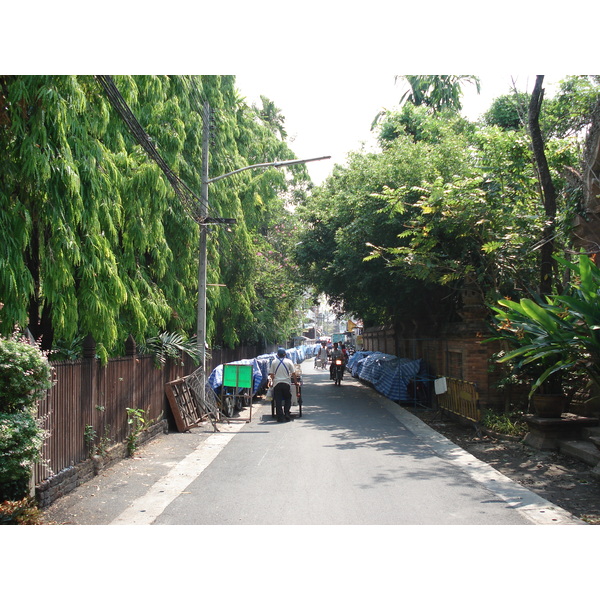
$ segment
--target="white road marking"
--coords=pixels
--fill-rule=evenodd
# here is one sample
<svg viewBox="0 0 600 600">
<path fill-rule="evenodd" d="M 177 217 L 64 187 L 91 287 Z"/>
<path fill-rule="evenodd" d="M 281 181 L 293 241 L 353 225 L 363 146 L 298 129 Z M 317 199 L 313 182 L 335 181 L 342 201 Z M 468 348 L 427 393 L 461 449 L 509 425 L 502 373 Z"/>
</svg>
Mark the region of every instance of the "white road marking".
<svg viewBox="0 0 600 600">
<path fill-rule="evenodd" d="M 378 402 L 392 414 L 413 433 L 427 443 L 436 454 L 452 462 L 476 481 L 506 502 L 509 507 L 517 510 L 527 519 L 536 524 L 584 524 L 581 520 L 576 518 L 572 514 L 538 495 L 504 475 L 486 463 L 476 458 L 428 426 L 415 416 L 395 403 L 383 397 L 377 397 Z"/>
<path fill-rule="evenodd" d="M 220 425 L 221 430 L 202 441 L 194 451 L 182 460 L 166 475 L 155 483 L 145 495 L 135 500 L 130 506 L 111 522 L 111 525 L 150 525 L 160 516 L 170 503 L 174 501 L 212 462 L 235 435 L 246 424 L 243 422 L 234 422 Z"/>
</svg>

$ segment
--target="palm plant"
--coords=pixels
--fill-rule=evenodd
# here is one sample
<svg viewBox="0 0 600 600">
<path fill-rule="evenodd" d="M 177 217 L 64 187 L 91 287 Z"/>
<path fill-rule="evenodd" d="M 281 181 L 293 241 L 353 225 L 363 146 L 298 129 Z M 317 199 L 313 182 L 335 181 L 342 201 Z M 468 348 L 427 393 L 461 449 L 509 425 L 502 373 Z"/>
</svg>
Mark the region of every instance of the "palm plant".
<svg viewBox="0 0 600 600">
<path fill-rule="evenodd" d="M 185 339 L 181 334 L 174 332 L 164 332 L 154 337 L 149 338 L 137 347 L 140 354 L 153 354 L 156 365 L 160 367 L 165 364 L 166 360 L 169 358 L 175 361 L 180 361 L 182 353 L 188 354 L 193 360 L 195 364 L 199 364 L 200 360 L 200 352 L 194 338 L 190 339 Z"/>
<path fill-rule="evenodd" d="M 425 105 L 431 108 L 435 113 L 445 109 L 449 109 L 458 112 L 463 108 L 460 99 L 462 95 L 462 83 L 475 83 L 478 94 L 480 90 L 480 81 L 478 77 L 473 75 L 407 75 L 402 77 L 409 83 L 411 89 L 404 93 L 399 104 L 407 101 L 417 105 Z"/>
<path fill-rule="evenodd" d="M 511 363 L 519 371 L 532 374 L 536 377 L 531 388 L 530 397 L 537 390 L 546 388 L 566 373 L 586 374 L 592 382 L 600 387 L 600 268 L 586 255 L 581 254 L 577 263 L 557 257 L 556 261 L 572 272 L 572 282 L 566 294 L 547 296 L 545 300 L 521 299 L 519 303 L 506 299 L 498 301 L 499 306 L 490 307 L 496 312 L 495 323 L 498 334 L 493 339 L 507 341 L 514 348 L 497 360 L 501 363 Z"/>
</svg>

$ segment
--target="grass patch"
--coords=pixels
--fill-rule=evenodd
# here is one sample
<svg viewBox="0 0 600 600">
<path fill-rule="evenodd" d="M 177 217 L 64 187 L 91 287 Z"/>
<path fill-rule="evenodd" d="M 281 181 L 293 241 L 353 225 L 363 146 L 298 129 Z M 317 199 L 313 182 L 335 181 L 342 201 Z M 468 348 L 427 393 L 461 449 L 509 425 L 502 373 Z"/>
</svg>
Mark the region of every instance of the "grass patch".
<svg viewBox="0 0 600 600">
<path fill-rule="evenodd" d="M 481 422 L 482 426 L 490 430 L 501 434 L 519 437 L 523 436 L 527 433 L 528 429 L 527 425 L 524 420 L 522 413 L 500 413 L 489 409 L 485 410 Z"/>
</svg>

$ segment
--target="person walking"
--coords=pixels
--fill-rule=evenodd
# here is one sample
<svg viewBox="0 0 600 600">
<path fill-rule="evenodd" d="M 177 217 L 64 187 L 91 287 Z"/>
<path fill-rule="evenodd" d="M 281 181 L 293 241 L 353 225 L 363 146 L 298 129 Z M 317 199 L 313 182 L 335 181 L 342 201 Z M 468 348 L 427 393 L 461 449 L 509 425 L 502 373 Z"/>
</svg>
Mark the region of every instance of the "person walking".
<svg viewBox="0 0 600 600">
<path fill-rule="evenodd" d="M 285 348 L 278 348 L 276 357 L 272 360 L 269 369 L 269 377 L 271 385 L 273 388 L 273 399 L 275 403 L 277 420 L 279 422 L 290 421 L 291 399 L 291 389 L 290 384 L 291 380 L 291 376 L 294 371 L 294 364 L 286 355 Z"/>
<path fill-rule="evenodd" d="M 319 360 L 321 368 L 325 369 L 326 367 L 328 358 L 327 353 L 326 343 L 322 341 L 322 343 L 316 358 L 315 361 Z"/>
</svg>

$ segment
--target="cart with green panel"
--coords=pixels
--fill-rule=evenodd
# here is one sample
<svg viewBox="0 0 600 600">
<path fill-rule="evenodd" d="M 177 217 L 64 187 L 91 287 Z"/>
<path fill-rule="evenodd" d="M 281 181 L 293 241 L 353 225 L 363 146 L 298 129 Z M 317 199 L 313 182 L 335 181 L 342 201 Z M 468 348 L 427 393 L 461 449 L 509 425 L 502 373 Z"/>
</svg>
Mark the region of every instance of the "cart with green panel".
<svg viewBox="0 0 600 600">
<path fill-rule="evenodd" d="M 239 419 L 250 423 L 252 416 L 253 378 L 253 365 L 225 364 L 223 367 L 223 380 L 220 397 L 220 410 L 227 419 L 231 421 L 236 410 L 240 410 L 246 406 L 250 407 L 249 418 Z"/>
</svg>

